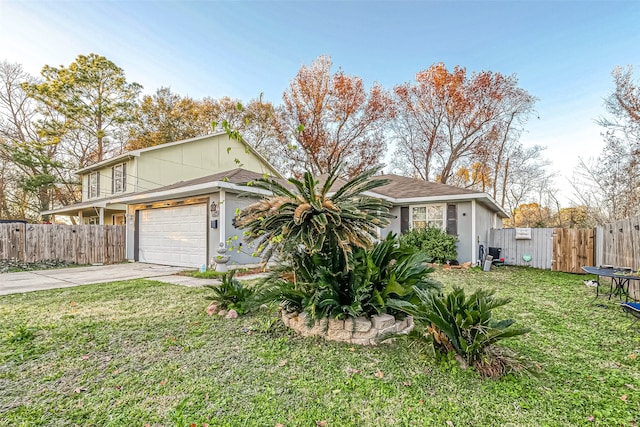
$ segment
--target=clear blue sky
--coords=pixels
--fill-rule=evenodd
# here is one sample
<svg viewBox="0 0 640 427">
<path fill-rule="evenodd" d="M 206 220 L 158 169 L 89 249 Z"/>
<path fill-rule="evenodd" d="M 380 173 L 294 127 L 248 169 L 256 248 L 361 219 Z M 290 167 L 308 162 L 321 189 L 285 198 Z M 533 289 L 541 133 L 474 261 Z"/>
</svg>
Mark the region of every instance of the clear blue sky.
<svg viewBox="0 0 640 427">
<path fill-rule="evenodd" d="M 539 117 L 531 119 L 522 143 L 547 145 L 545 156 L 553 161 L 553 168 L 565 176 L 570 176 L 578 157 L 596 157 L 604 144 L 594 120 L 604 112 L 602 100 L 614 89 L 610 73 L 616 65 L 634 65 L 640 77 L 640 1 L 425 1 L 421 2 L 303 1 L 282 2 L 214 1 L 28 1 L 0 0 L 0 60 L 21 63 L 27 71 L 37 76 L 43 65 L 69 65 L 78 54 L 100 53 L 124 69 L 129 80 L 139 82 L 149 94 L 161 86 L 170 86 L 174 92 L 198 98 L 228 96 L 245 100 L 264 94 L 265 99 L 277 104 L 292 77 L 303 64 L 308 64 L 321 54 L 331 55 L 335 67 L 363 78 L 368 86 L 375 81 L 388 88 L 412 80 L 415 74 L 436 62 L 465 66 L 468 71 L 488 70 L 517 75 L 521 86 L 539 99 L 537 110 Z M 559 178 L 557 187 L 567 187 L 566 179 Z"/>
</svg>

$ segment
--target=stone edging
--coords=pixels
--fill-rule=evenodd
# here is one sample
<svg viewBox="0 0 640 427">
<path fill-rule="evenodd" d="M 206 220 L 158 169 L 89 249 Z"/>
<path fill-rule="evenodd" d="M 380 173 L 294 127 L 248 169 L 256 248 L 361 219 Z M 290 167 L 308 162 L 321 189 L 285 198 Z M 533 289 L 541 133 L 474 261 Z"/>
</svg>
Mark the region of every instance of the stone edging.
<svg viewBox="0 0 640 427">
<path fill-rule="evenodd" d="M 414 326 L 413 318 L 409 316 L 402 320 L 397 320 L 392 316 L 387 314 L 375 315 L 369 319 L 362 317 L 340 320 L 324 318 L 316 321 L 312 326 L 307 313 L 288 313 L 282 310 L 282 321 L 288 327 L 295 330 L 303 336 L 320 336 L 330 341 L 344 342 L 359 345 L 375 345 L 395 335 L 407 334 L 413 330 Z"/>
</svg>

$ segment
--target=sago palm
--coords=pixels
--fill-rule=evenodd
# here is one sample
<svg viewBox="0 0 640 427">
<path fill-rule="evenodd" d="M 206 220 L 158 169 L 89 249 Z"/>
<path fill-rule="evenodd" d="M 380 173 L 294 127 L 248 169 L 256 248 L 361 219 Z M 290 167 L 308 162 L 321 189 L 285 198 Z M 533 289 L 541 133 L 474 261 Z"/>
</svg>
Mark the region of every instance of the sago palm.
<svg viewBox="0 0 640 427">
<path fill-rule="evenodd" d="M 244 229 L 248 240 L 258 244 L 257 252 L 266 262 L 276 253 L 281 260 L 296 258 L 296 254 L 310 256 L 317 254 L 329 258 L 343 258 L 335 261 L 341 264 L 350 256 L 353 247 L 370 248 L 377 235 L 377 228 L 386 226 L 392 216 L 389 212 L 390 203 L 381 199 L 367 196 L 364 193 L 387 183 L 387 180 L 378 180 L 373 177 L 380 168 L 374 167 L 353 178 L 334 192 L 330 191 L 338 178 L 341 168 L 333 169 L 322 184 L 309 172 L 305 173 L 302 180 L 288 179 L 290 186 L 272 178 L 261 178 L 251 183 L 251 186 L 269 191 L 272 196 L 251 205 L 240 212 L 235 222 Z"/>
</svg>

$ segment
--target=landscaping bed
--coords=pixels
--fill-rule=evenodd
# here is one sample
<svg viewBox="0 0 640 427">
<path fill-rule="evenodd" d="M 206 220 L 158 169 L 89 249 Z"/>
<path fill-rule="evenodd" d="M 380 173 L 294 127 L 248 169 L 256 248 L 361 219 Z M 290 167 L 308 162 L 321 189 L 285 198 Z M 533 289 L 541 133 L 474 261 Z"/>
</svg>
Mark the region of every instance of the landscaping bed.
<svg viewBox="0 0 640 427">
<path fill-rule="evenodd" d="M 46 260 L 35 262 L 26 262 L 15 260 L 0 260 L 0 273 L 7 273 L 25 271 L 52 269 L 63 268 L 78 266 L 78 264 L 61 260 Z"/>
</svg>

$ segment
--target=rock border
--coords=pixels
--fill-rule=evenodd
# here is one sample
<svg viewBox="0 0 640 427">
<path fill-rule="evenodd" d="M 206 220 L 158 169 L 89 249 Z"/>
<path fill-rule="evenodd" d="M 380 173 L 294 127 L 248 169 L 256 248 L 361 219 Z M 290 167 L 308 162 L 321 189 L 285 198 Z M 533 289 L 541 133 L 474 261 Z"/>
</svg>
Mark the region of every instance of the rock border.
<svg viewBox="0 0 640 427">
<path fill-rule="evenodd" d="M 314 336 L 320 336 L 329 341 L 343 342 L 357 345 L 374 346 L 394 336 L 410 333 L 414 327 L 413 316 L 408 316 L 401 321 L 388 314 L 375 315 L 368 319 L 364 317 L 352 318 L 341 320 L 324 318 L 312 323 L 307 313 L 287 312 L 282 310 L 282 320 L 285 325 L 305 337 Z"/>
</svg>

